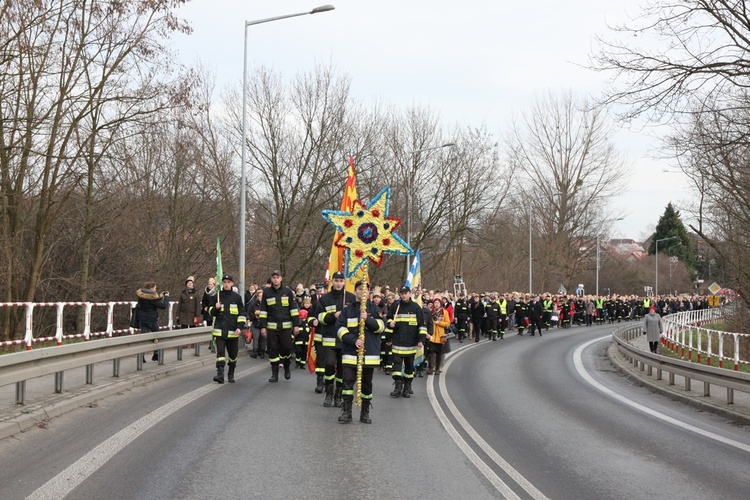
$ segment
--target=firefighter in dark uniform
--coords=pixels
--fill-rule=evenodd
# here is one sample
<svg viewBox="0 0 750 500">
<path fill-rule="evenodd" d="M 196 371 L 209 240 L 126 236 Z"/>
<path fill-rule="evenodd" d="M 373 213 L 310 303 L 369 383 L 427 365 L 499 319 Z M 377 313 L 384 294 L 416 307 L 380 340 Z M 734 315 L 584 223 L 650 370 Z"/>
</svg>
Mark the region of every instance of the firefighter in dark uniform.
<svg viewBox="0 0 750 500">
<path fill-rule="evenodd" d="M 343 386 L 342 395 L 342 413 L 338 419 L 339 423 L 346 424 L 352 422 L 352 410 L 357 372 L 357 351 L 358 347 L 364 347 L 364 363 L 362 368 L 361 403 L 360 422 L 368 424 L 372 423 L 369 414 L 371 406 L 373 385 L 372 381 L 374 370 L 380 363 L 380 353 L 381 333 L 385 331 L 385 321 L 381 319 L 379 307 L 367 299 L 369 284 L 364 281 L 358 281 L 355 286 L 357 300 L 347 305 L 341 312 L 336 322 L 337 332 L 337 337 L 342 343 Z M 359 325 L 360 319 L 364 319 L 364 329 L 365 337 L 364 341 L 359 339 Z M 365 311 L 361 311 L 360 300 L 367 300 Z"/>
<path fill-rule="evenodd" d="M 389 312 L 387 331 L 391 339 L 393 359 L 393 368 L 392 375 L 395 387 L 389 396 L 409 398 L 414 374 L 414 360 L 418 347 L 422 347 L 426 339 L 426 326 L 421 306 L 412 300 L 410 287 L 403 286 L 399 291 L 400 301 L 393 304 Z"/>
<path fill-rule="evenodd" d="M 227 380 L 230 384 L 235 382 L 234 375 L 239 349 L 239 336 L 246 323 L 246 319 L 242 297 L 232 290 L 233 282 L 232 276 L 225 274 L 222 278 L 222 290 L 216 294 L 215 302 L 209 307 L 209 313 L 216 318 L 214 323 L 213 336 L 216 346 L 216 363 L 217 373 L 213 380 L 220 384 L 224 384 L 224 366 L 228 364 Z"/>
<path fill-rule="evenodd" d="M 491 340 L 496 342 L 497 338 L 497 330 L 500 317 L 500 307 L 497 301 L 496 297 L 493 293 L 489 295 L 489 301 L 485 309 L 487 317 L 488 333 Z"/>
<path fill-rule="evenodd" d="M 290 289 L 282 284 L 282 277 L 280 271 L 274 270 L 271 276 L 271 286 L 264 288 L 260 308 L 259 322 L 261 329 L 261 335 L 267 337 L 267 347 L 273 376 L 268 381 L 273 383 L 278 382 L 279 363 L 284 365 L 284 376 L 287 380 L 291 378 L 290 362 L 294 344 L 294 338 L 299 332 L 299 311 L 295 298 L 296 294 Z"/>
<path fill-rule="evenodd" d="M 461 293 L 456 303 L 454 309 L 454 314 L 457 331 L 457 336 L 460 344 L 466 338 L 469 327 L 469 305 L 463 293 Z"/>
<path fill-rule="evenodd" d="M 523 336 L 523 332 L 526 325 L 528 310 L 527 304 L 522 295 L 520 295 L 516 301 L 515 308 L 515 316 L 518 327 L 518 331 L 517 335 Z"/>
<path fill-rule="evenodd" d="M 345 290 L 346 279 L 343 272 L 335 272 L 332 278 L 333 285 L 331 291 L 320 297 L 315 308 L 313 324 L 316 328 L 316 336 L 319 332 L 321 336 L 321 350 L 317 354 L 317 365 L 324 367 L 325 398 L 323 404 L 327 407 L 333 406 L 340 407 L 343 387 L 341 342 L 337 337 L 337 330 L 336 323 L 344 307 L 354 302 L 355 298 L 354 294 Z"/>
</svg>

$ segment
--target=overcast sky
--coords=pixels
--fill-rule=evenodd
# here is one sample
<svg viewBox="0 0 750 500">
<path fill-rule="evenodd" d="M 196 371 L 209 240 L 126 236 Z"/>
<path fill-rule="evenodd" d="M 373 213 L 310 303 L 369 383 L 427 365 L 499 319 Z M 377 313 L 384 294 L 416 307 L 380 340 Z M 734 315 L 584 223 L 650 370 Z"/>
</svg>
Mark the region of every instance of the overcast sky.
<svg viewBox="0 0 750 500">
<path fill-rule="evenodd" d="M 351 77 L 353 98 L 404 107 L 424 104 L 439 112 L 445 127 L 485 125 L 501 141 L 513 116 L 523 113 L 536 100 L 548 92 L 559 94 L 570 89 L 579 96 L 599 95 L 606 82 L 606 76 L 584 68 L 596 47 L 595 36 L 611 33 L 608 27 L 639 13 L 637 1 L 591 0 L 515 2 L 492 0 L 376 0 L 333 0 L 334 11 L 248 27 L 248 49 L 249 69 L 260 65 L 274 68 L 290 79 L 299 72 L 312 70 L 316 65 L 332 63 L 341 75 Z M 266 1 L 228 0 L 193 0 L 177 12 L 195 28 L 191 36 L 175 38 L 173 46 L 182 62 L 191 66 L 199 62 L 215 73 L 218 87 L 241 86 L 243 54 L 244 21 L 308 11 L 324 3 L 311 0 Z M 622 194 L 611 200 L 613 212 L 626 218 L 615 223 L 611 237 L 645 240 L 670 201 L 679 206 L 691 197 L 687 183 L 669 160 L 657 160 L 659 142 L 656 128 L 639 126 L 621 130 L 612 138 L 618 151 L 630 167 L 631 174 L 623 184 Z"/>
</svg>

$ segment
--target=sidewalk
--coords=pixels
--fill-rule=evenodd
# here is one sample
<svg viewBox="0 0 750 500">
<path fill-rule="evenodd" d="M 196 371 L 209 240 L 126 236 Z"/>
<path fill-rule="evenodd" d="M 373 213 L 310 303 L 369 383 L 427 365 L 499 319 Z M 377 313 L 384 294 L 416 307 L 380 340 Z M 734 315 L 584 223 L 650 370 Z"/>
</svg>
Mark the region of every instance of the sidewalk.
<svg viewBox="0 0 750 500">
<path fill-rule="evenodd" d="M 668 377 L 664 377 L 663 380 L 657 380 L 655 374 L 651 376 L 628 362 L 625 358 L 618 353 L 616 346 L 613 342 L 608 351 L 608 356 L 617 369 L 637 383 L 650 388 L 655 391 L 704 411 L 712 412 L 734 421 L 750 426 L 750 394 L 736 390 L 734 392 L 734 404 L 726 404 L 726 388 L 711 386 L 711 396 L 703 396 L 703 383 L 695 381 L 691 385 L 691 391 L 685 391 L 684 377 L 675 374 L 675 385 L 669 385 Z M 630 344 L 648 353 L 648 344 L 645 334 L 631 340 Z"/>
<path fill-rule="evenodd" d="M 147 352 L 142 372 L 136 369 L 136 355 L 120 359 L 120 377 L 112 377 L 113 365 L 111 360 L 94 365 L 94 375 L 93 384 L 86 385 L 86 367 L 64 371 L 63 392 L 59 394 L 54 393 L 56 377 L 52 374 L 26 381 L 25 398 L 25 405 L 16 405 L 16 384 L 0 387 L 0 440 L 28 429 L 34 426 L 44 427 L 50 419 L 91 403 L 97 400 L 172 375 L 199 370 L 205 367 L 215 368 L 216 353 L 211 353 L 206 343 L 201 345 L 201 356 L 195 357 L 193 349 L 183 348 L 183 361 L 177 361 L 177 348 L 165 349 L 163 366 L 151 360 L 151 353 Z"/>
</svg>

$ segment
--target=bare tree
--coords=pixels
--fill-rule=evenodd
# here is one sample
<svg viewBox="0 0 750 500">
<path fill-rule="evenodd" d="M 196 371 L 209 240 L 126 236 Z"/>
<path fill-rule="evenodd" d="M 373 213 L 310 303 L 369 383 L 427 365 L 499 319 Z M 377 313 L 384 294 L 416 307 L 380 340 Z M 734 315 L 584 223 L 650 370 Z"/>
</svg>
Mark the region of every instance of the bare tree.
<svg viewBox="0 0 750 500">
<path fill-rule="evenodd" d="M 531 232 L 536 234 L 537 243 L 533 254 L 541 287 L 545 290 L 550 278 L 559 279 L 569 287 L 583 264 L 580 248 L 589 244 L 614 215 L 606 210 L 606 199 L 622 189 L 625 172 L 623 163 L 616 153 L 611 141 L 612 127 L 601 108 L 592 108 L 585 102 L 578 103 L 569 91 L 559 98 L 550 95 L 539 101 L 513 125 L 507 142 L 512 168 L 516 171 L 513 192 L 517 206 L 523 207 L 527 222 L 531 211 Z"/>
</svg>

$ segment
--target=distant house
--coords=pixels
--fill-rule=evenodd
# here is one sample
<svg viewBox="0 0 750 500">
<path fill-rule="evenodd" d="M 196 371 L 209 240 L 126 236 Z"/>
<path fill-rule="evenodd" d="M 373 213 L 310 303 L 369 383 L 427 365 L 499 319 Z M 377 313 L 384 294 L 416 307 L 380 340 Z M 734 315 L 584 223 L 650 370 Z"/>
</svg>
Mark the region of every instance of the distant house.
<svg viewBox="0 0 750 500">
<path fill-rule="evenodd" d="M 631 239 L 613 239 L 604 243 L 603 247 L 609 252 L 629 262 L 639 261 L 647 257 L 648 253 L 644 248 L 643 244 Z"/>
</svg>

